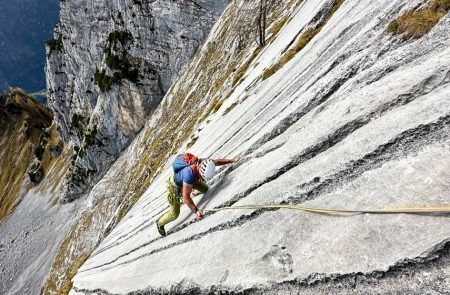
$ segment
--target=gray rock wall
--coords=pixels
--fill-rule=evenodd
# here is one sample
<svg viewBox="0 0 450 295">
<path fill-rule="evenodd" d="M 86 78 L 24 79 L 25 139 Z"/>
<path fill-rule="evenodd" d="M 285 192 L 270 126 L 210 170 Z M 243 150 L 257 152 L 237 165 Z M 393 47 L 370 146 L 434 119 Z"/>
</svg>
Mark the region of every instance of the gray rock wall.
<svg viewBox="0 0 450 295">
<path fill-rule="evenodd" d="M 154 116 L 149 124 L 91 193 L 91 197 L 113 195 L 112 184 L 120 183 L 119 189 L 126 187 L 124 177 L 136 178 L 124 172 L 124 167 L 134 169 L 129 163 L 137 165 L 148 158 L 148 134 L 152 135 L 173 107 L 184 86 L 192 84 L 201 89 L 203 82 L 194 80 L 204 72 L 217 77 L 225 73 L 231 77 L 222 83 L 218 92 L 225 94 L 214 105 L 213 110 L 193 128 L 190 151 L 201 156 L 215 158 L 242 155 L 240 162 L 220 170 L 207 193 L 193 200 L 201 208 L 248 205 L 295 205 L 314 208 L 359 210 L 388 208 L 445 206 L 449 203 L 450 133 L 450 45 L 448 35 L 450 15 L 446 15 L 423 37 L 406 41 L 385 31 L 390 22 L 407 10 L 420 7 L 425 1 L 394 1 L 346 0 L 308 44 L 269 78 L 261 79 L 265 70 L 276 64 L 301 34 L 317 24 L 335 1 L 304 0 L 296 9 L 283 11 L 287 19 L 275 39 L 262 49 L 245 69 L 241 82 L 233 86 L 231 82 L 240 70 L 230 73 L 226 69 L 211 71 L 214 65 L 207 66 L 209 50 L 202 51 L 197 63 L 191 63 L 157 110 L 160 120 Z M 172 172 L 168 159 L 137 203 L 97 247 L 74 277 L 71 294 L 212 294 L 271 294 L 363 293 L 382 294 L 437 294 L 450 292 L 448 256 L 450 225 L 448 215 L 417 215 L 405 214 L 383 215 L 357 214 L 341 216 L 282 209 L 274 210 L 248 209 L 208 212 L 206 218 L 197 222 L 187 206 L 182 206 L 179 218 L 166 226 L 167 237 L 160 237 L 154 224 L 168 208 L 165 182 Z M 235 31 L 222 32 L 237 15 L 229 9 L 208 41 L 226 52 L 220 38 Z M 249 49 L 241 64 L 251 59 L 253 51 Z M 187 149 L 187 144 L 173 150 L 172 155 Z"/>
<path fill-rule="evenodd" d="M 183 66 L 193 55 L 204 40 L 213 24 L 229 0 L 211 1 L 139 1 L 133 0 L 107 1 L 83 0 L 81 1 L 61 1 L 61 11 L 60 22 L 55 30 L 54 39 L 47 47 L 47 60 L 46 71 L 49 100 L 49 105 L 55 113 L 55 119 L 59 130 L 64 140 L 72 143 L 74 147 L 73 166 L 66 180 L 65 190 L 62 201 L 70 201 L 86 190 L 86 185 L 93 183 L 99 179 L 119 154 L 142 128 L 147 117 L 155 109 Z"/>
</svg>

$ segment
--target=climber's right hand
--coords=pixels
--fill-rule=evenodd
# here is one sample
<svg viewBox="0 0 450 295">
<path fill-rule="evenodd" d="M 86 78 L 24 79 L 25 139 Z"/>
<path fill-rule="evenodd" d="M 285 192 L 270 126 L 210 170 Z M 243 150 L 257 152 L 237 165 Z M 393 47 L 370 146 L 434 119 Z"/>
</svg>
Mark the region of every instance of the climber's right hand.
<svg viewBox="0 0 450 295">
<path fill-rule="evenodd" d="M 195 213 L 195 219 L 197 220 L 201 220 L 203 217 L 203 210 L 199 209 L 197 209 Z"/>
</svg>

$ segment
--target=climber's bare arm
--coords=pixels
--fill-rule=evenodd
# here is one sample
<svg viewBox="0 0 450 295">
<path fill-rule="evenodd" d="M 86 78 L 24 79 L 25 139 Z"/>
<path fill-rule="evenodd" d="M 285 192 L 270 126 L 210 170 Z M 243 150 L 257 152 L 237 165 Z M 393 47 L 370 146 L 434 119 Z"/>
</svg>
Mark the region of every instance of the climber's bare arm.
<svg viewBox="0 0 450 295">
<path fill-rule="evenodd" d="M 241 159 L 239 158 L 241 157 L 237 156 L 231 159 L 213 159 L 214 164 L 217 166 L 221 166 L 227 164 L 238 162 Z"/>
<path fill-rule="evenodd" d="M 193 188 L 193 186 L 183 182 L 183 186 L 182 193 L 183 202 L 194 212 L 195 212 L 196 218 L 198 220 L 202 219 L 203 213 L 203 211 L 197 208 L 197 207 L 190 196 Z"/>
</svg>

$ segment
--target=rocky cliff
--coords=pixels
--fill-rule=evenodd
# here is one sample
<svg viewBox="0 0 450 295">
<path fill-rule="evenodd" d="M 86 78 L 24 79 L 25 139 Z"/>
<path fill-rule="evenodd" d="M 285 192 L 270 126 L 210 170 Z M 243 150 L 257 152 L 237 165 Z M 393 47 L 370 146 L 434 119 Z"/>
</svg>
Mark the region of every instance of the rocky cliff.
<svg viewBox="0 0 450 295">
<path fill-rule="evenodd" d="M 227 4 L 228 0 L 212 1 L 199 0 L 191 1 L 102 1 L 84 0 L 82 1 L 61 1 L 60 22 L 55 30 L 54 39 L 47 42 L 47 56 L 46 73 L 48 86 L 49 104 L 55 114 L 55 121 L 64 140 L 71 143 L 74 151 L 71 168 L 66 180 L 65 189 L 61 201 L 66 202 L 75 199 L 92 184 L 99 180 L 119 154 L 142 128 L 148 116 L 157 106 L 185 63 L 192 57 Z"/>
<path fill-rule="evenodd" d="M 243 158 L 240 162 L 219 171 L 207 193 L 194 201 L 200 206 L 208 208 L 255 204 L 288 204 L 335 209 L 372 209 L 412 206 L 434 206 L 448 204 L 450 86 L 449 4 L 444 1 L 397 1 L 335 0 L 282 2 L 269 20 L 266 45 L 261 47 L 254 43 L 255 37 L 242 27 L 242 36 L 236 23 L 242 13 L 253 16 L 258 13 L 258 1 L 243 1 L 232 2 L 213 30 L 205 45 L 170 90 L 144 129 L 90 195 L 98 207 L 116 208 L 107 197 L 116 194 L 132 196 L 143 191 L 143 196 L 95 249 L 74 277 L 71 294 L 116 294 L 207 293 L 242 292 L 258 294 L 269 293 L 402 293 L 417 294 L 448 291 L 449 249 L 450 229 L 447 216 L 389 215 L 371 215 L 331 216 L 285 210 L 234 210 L 209 213 L 201 222 L 193 222 L 192 213 L 184 206 L 178 219 L 167 227 L 169 235 L 163 238 L 157 233 L 154 222 L 168 208 L 164 182 L 171 172 L 171 155 L 187 149 L 205 157 L 221 157 L 240 154 Z M 97 209 L 93 205 L 90 217 L 98 216 Z M 89 219 L 98 228 L 99 217 Z"/>
<path fill-rule="evenodd" d="M 445 205 L 449 204 L 450 88 L 449 4 L 447 0 L 381 1 L 357 0 L 236 0 L 231 1 L 195 55 L 180 72 L 158 105 L 132 134 L 138 135 L 119 155 L 103 156 L 112 147 L 120 150 L 113 136 L 105 139 L 103 128 L 125 135 L 134 119 L 124 119 L 131 110 L 139 114 L 139 100 L 121 101 L 121 92 L 127 94 L 144 80 L 153 78 L 155 72 L 141 73 L 131 52 L 145 45 L 129 24 L 140 12 L 153 5 L 174 5 L 174 10 L 187 8 L 215 10 L 205 2 L 173 1 L 134 1 L 120 11 L 125 25 L 116 25 L 118 14 L 98 10 L 99 1 L 92 1 L 85 10 L 66 0 L 64 6 L 72 9 L 71 24 L 58 28 L 54 41 L 48 44 L 49 64 L 66 64 L 67 68 L 55 74 L 63 80 L 61 89 L 51 87 L 54 103 L 59 96 L 60 109 L 55 109 L 56 120 L 75 151 L 73 166 L 98 171 L 85 178 L 100 177 L 109 160 L 99 169 L 95 161 L 119 157 L 88 195 L 66 205 L 49 202 L 56 196 L 48 190 L 60 181 L 46 178 L 27 194 L 12 215 L 0 224 L 1 240 L 0 255 L 0 293 L 35 293 L 41 287 L 41 294 L 197 294 L 206 293 L 291 294 L 344 293 L 406 294 L 444 293 L 449 291 L 450 229 L 447 215 L 325 215 L 285 210 L 244 209 L 208 213 L 202 221 L 194 222 L 192 213 L 184 206 L 178 219 L 167 226 L 168 236 L 160 238 L 154 223 L 167 209 L 165 182 L 170 173 L 173 155 L 187 150 L 204 157 L 226 157 L 241 154 L 242 161 L 219 170 L 207 193 L 194 199 L 200 208 L 246 205 L 296 205 L 334 209 L 369 209 Z M 74 32 L 89 10 L 101 15 L 98 24 L 115 23 L 108 31 L 93 21 L 93 27 L 77 31 L 84 38 L 68 39 L 70 34 L 58 35 L 58 30 Z M 102 47 L 97 49 L 94 43 L 75 59 L 70 54 L 87 35 L 95 35 L 102 30 Z M 68 81 L 74 81 L 74 93 L 80 85 L 92 85 L 84 90 L 89 95 L 66 96 Z M 97 60 L 91 63 L 90 52 L 97 52 Z M 82 191 L 82 184 L 66 192 Z"/>
</svg>

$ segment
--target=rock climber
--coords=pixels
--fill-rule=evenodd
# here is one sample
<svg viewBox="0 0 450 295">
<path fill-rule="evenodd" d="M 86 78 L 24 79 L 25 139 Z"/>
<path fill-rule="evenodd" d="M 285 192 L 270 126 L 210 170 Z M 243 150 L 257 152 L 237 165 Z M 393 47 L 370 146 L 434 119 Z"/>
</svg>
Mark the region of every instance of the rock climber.
<svg viewBox="0 0 450 295">
<path fill-rule="evenodd" d="M 194 213 L 197 220 L 203 219 L 203 211 L 196 206 L 191 197 L 191 193 L 195 196 L 206 192 L 208 188 L 207 182 L 212 179 L 215 173 L 215 167 L 236 162 L 240 160 L 239 156 L 229 159 L 200 159 L 189 153 L 182 155 L 178 155 L 173 164 L 174 173 L 166 182 L 167 192 L 167 196 L 170 207 L 169 211 L 160 218 L 156 223 L 158 231 L 162 236 L 166 235 L 164 226 L 170 222 L 174 221 L 179 216 L 181 203 L 185 203 Z"/>
</svg>

